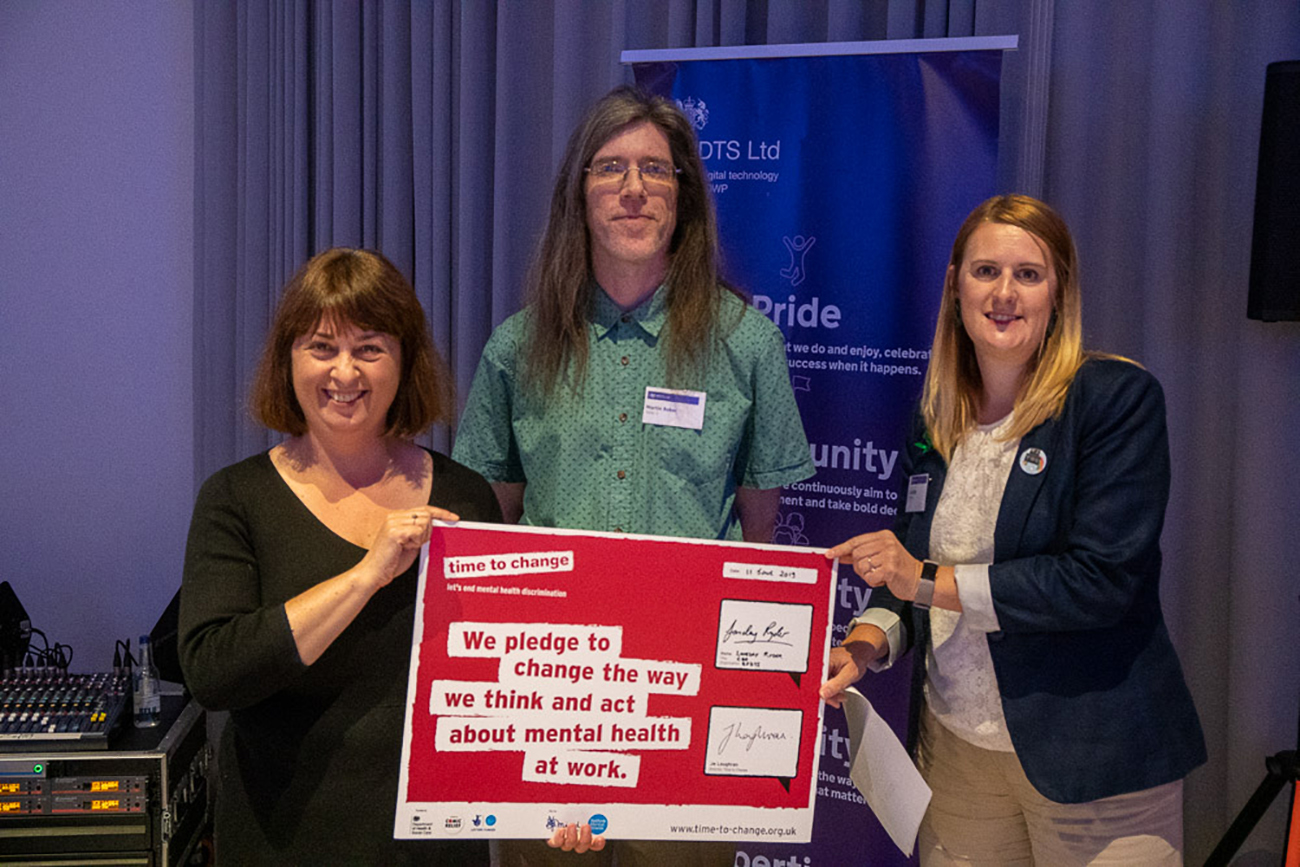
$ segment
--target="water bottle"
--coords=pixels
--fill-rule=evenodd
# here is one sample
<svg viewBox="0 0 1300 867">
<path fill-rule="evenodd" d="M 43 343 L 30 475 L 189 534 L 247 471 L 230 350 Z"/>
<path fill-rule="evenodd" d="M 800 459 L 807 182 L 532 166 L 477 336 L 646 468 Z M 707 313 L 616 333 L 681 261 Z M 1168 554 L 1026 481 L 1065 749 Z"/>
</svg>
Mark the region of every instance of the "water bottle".
<svg viewBox="0 0 1300 867">
<path fill-rule="evenodd" d="M 152 727 L 158 725 L 161 713 L 160 676 L 152 657 L 152 651 L 148 635 L 141 635 L 138 642 L 139 659 L 137 667 L 133 671 L 133 706 L 134 726 L 141 728 Z"/>
</svg>

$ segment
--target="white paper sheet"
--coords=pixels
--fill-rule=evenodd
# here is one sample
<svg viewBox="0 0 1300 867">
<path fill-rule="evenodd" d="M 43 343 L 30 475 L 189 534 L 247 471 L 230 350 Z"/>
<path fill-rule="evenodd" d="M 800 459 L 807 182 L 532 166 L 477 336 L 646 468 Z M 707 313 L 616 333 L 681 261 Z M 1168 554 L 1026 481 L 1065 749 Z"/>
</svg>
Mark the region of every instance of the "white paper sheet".
<svg viewBox="0 0 1300 867">
<path fill-rule="evenodd" d="M 910 856 L 914 849 L 919 825 L 931 799 L 931 791 L 900 742 L 886 722 L 877 714 L 869 701 L 853 687 L 844 692 L 843 708 L 850 734 L 850 778 L 893 841 L 903 853 Z"/>
</svg>

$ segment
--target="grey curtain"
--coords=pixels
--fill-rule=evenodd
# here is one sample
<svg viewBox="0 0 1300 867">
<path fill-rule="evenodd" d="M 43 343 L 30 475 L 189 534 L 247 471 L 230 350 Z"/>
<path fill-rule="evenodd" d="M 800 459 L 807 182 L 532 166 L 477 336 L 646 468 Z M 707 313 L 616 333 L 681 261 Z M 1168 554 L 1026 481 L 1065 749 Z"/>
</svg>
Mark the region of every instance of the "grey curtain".
<svg viewBox="0 0 1300 867">
<path fill-rule="evenodd" d="M 1264 756 L 1295 745 L 1300 670 L 1297 583 L 1300 458 L 1292 433 L 1300 428 L 1300 325 L 1247 323 L 1244 311 L 1263 70 L 1268 61 L 1300 57 L 1300 5 L 1293 0 L 1092 0 L 1086 3 L 1045 0 L 555 0 L 551 2 L 219 0 L 196 4 L 196 279 L 194 308 L 196 480 L 272 442 L 242 411 L 246 386 L 280 286 L 311 253 L 335 243 L 379 248 L 412 279 L 463 397 L 490 329 L 519 307 L 522 276 L 545 217 L 551 175 L 569 132 L 591 100 L 631 76 L 617 61 L 624 49 L 1006 34 L 1019 34 L 1021 49 L 1004 60 L 1001 186 L 1041 195 L 1060 208 L 1076 233 L 1082 254 L 1087 343 L 1142 360 L 1167 388 L 1175 477 L 1166 533 L 1165 608 L 1205 724 L 1212 759 L 1187 781 L 1187 862 L 1199 864 L 1262 776 Z M 1249 845 L 1280 851 L 1281 803 Z M 438 431 L 432 443 L 445 448 L 449 433 Z"/>
<path fill-rule="evenodd" d="M 518 308 L 522 279 L 545 217 L 553 171 L 569 134 L 590 102 L 631 75 L 618 61 L 624 49 L 974 35 L 975 3 L 889 3 L 710 0 L 559 2 L 463 2 L 410 0 L 233 2 L 196 3 L 196 285 L 195 322 L 196 480 L 273 442 L 242 410 L 248 382 L 280 287 L 308 256 L 332 244 L 380 248 L 414 283 L 462 396 L 467 392 L 480 351 L 492 327 Z M 446 446 L 447 431 L 436 431 L 433 444 Z"/>
<path fill-rule="evenodd" d="M 1164 607 L 1206 729 L 1210 762 L 1187 780 L 1187 864 L 1200 864 L 1264 775 L 1263 757 L 1296 746 L 1300 691 L 1300 589 L 1296 565 L 1300 560 L 1300 455 L 1294 437 L 1300 426 L 1300 323 L 1255 323 L 1244 318 L 1265 65 L 1271 61 L 1300 58 L 1300 4 L 1290 0 L 1254 0 L 1232 3 L 1095 0 L 1055 4 L 1044 195 L 1060 208 L 1076 234 L 1083 270 L 1085 336 L 1090 344 L 1139 359 L 1160 378 L 1166 392 L 1174 476 L 1165 532 Z M 1284 812 L 1280 799 L 1247 847 L 1281 852 Z"/>
</svg>

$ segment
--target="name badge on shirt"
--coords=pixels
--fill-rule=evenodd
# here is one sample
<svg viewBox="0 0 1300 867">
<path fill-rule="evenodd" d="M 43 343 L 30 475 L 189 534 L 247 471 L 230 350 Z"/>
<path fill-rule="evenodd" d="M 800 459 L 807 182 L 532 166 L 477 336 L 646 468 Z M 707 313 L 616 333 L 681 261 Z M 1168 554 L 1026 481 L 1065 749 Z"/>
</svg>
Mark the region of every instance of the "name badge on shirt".
<svg viewBox="0 0 1300 867">
<path fill-rule="evenodd" d="M 905 505 L 905 513 L 924 512 L 930 475 L 922 473 L 909 476 L 907 494 Z"/>
<path fill-rule="evenodd" d="M 645 392 L 642 423 L 699 430 L 703 427 L 705 402 L 707 396 L 705 392 L 685 390 L 677 390 L 648 386 Z"/>
</svg>

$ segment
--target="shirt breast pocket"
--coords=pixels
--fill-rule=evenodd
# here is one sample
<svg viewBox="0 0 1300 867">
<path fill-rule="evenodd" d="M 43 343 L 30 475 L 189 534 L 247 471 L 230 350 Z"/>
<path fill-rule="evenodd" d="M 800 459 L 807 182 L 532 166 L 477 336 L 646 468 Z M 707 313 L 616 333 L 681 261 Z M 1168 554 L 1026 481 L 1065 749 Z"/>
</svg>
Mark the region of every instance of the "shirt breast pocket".
<svg viewBox="0 0 1300 867">
<path fill-rule="evenodd" d="M 706 405 L 703 428 L 697 429 L 646 424 L 650 447 L 648 455 L 656 470 L 698 486 L 716 484 L 737 472 L 736 462 L 744 446 L 747 416 L 739 407 L 722 400 L 715 401 L 711 395 Z"/>
</svg>

